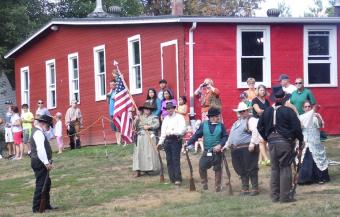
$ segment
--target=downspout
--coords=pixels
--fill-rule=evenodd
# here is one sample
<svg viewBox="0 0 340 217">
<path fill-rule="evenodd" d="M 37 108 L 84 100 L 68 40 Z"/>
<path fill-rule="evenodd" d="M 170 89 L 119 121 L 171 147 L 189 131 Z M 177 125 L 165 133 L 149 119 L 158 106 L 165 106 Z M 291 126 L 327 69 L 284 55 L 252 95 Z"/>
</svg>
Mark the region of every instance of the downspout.
<svg viewBox="0 0 340 217">
<path fill-rule="evenodd" d="M 193 32 L 194 32 L 197 26 L 197 22 L 193 22 L 191 27 L 189 31 L 189 44 L 188 42 L 189 48 L 189 84 L 190 92 L 189 90 L 190 96 L 190 113 L 189 111 L 191 125 L 193 126 L 195 121 L 195 114 L 196 114 L 194 110 L 194 62 L 194 58 L 193 54 L 194 50 Z"/>
</svg>

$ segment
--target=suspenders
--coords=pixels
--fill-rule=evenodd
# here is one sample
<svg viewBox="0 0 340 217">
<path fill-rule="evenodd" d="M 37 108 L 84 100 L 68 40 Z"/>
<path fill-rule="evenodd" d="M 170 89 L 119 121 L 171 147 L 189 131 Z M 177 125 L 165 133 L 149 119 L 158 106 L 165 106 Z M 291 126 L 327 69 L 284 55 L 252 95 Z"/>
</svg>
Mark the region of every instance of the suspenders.
<svg viewBox="0 0 340 217">
<path fill-rule="evenodd" d="M 281 105 L 277 106 L 275 106 L 273 105 L 274 112 L 273 115 L 273 120 L 274 132 L 277 133 L 276 128 L 276 124 L 277 120 L 276 122 L 276 116 L 277 110 L 280 106 L 281 108 Z"/>
</svg>

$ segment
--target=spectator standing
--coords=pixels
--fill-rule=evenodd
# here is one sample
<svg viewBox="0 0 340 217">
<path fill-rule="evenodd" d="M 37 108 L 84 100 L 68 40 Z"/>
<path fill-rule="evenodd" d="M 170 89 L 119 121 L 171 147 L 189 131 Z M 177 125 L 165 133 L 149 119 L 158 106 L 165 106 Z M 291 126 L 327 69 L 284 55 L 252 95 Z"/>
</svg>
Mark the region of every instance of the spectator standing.
<svg viewBox="0 0 340 217">
<path fill-rule="evenodd" d="M 186 130 L 185 120 L 183 116 L 175 112 L 176 104 L 172 104 L 174 103 L 170 101 L 166 104 L 165 108 L 168 112 L 168 115 L 164 119 L 161 129 L 161 135 L 157 146 L 158 150 L 164 143 L 164 149 L 166 153 L 166 158 L 168 170 L 170 181 L 176 185 L 180 185 L 182 180 L 181 170 L 180 165 L 180 155 L 182 144 L 182 137 Z"/>
<path fill-rule="evenodd" d="M 184 118 L 187 124 L 189 124 L 189 120 L 188 109 L 186 96 L 180 96 L 179 99 L 178 104 L 179 102 L 178 108 L 177 106 L 176 112 L 182 115 L 183 115 Z"/>
<path fill-rule="evenodd" d="M 263 85 L 259 85 L 256 91 L 256 96 L 253 100 L 252 102 L 253 108 L 253 116 L 258 119 L 263 113 L 266 108 L 270 107 L 270 104 L 267 98 L 266 99 L 267 93 L 267 91 L 265 86 Z M 260 139 L 259 145 L 260 149 L 259 162 L 262 166 L 263 165 L 269 166 L 270 165 L 270 161 L 267 153 L 268 151 L 268 149 L 265 141 L 261 138 Z"/>
<path fill-rule="evenodd" d="M 250 102 L 256 97 L 256 93 L 255 82 L 256 82 L 254 78 L 251 77 L 247 79 L 248 90 L 244 91 L 247 93 L 247 97 Z"/>
<path fill-rule="evenodd" d="M 169 87 L 168 89 L 167 81 L 164 79 L 160 80 L 159 83 L 160 89 L 157 95 L 158 98 L 162 101 L 164 100 L 164 96 L 163 92 L 166 90 L 168 90 L 173 97 L 173 93 Z"/>
<path fill-rule="evenodd" d="M 56 122 L 54 130 L 55 128 L 55 136 L 57 141 L 58 149 L 58 154 L 61 154 L 63 150 L 64 147 L 62 133 L 62 114 L 59 112 L 57 112 L 56 115 Z"/>
<path fill-rule="evenodd" d="M 80 133 L 79 135 L 80 130 L 83 126 L 83 120 L 82 115 L 80 110 L 77 106 L 77 101 L 72 99 L 71 106 L 67 111 L 65 115 L 65 124 L 67 128 L 67 132 L 70 140 L 70 145 L 71 149 L 75 148 L 79 149 L 81 148 Z"/>
<path fill-rule="evenodd" d="M 13 103 L 11 102 L 13 101 L 6 101 L 5 103 L 7 106 L 7 111 L 5 115 L 5 142 L 7 146 L 9 153 L 9 158 L 14 157 L 15 153 L 15 146 L 13 142 L 13 135 L 11 125 L 11 118 L 13 114 L 12 111 L 11 107 Z"/>
<path fill-rule="evenodd" d="M 19 110 L 17 106 L 12 106 L 11 109 L 12 113 L 11 122 L 13 137 L 14 144 L 15 146 L 15 150 L 16 154 L 14 159 L 12 160 L 21 160 L 23 155 L 23 141 L 22 139 L 23 135 L 21 123 L 21 119 L 19 114 Z"/>
<path fill-rule="evenodd" d="M 220 91 L 216 88 L 214 87 L 214 83 L 212 79 L 208 78 L 207 77 L 201 85 L 195 90 L 194 95 L 200 98 L 199 99 L 201 104 L 201 117 L 202 121 L 207 120 L 209 119 L 207 115 L 209 108 L 213 106 L 219 109 L 221 109 L 221 101 L 219 97 Z"/>
<path fill-rule="evenodd" d="M 38 107 L 35 114 L 35 118 L 37 118 L 43 115 L 46 115 L 51 116 L 50 112 L 49 111 L 45 106 L 44 108 L 44 104 L 43 100 L 38 100 Z M 54 137 L 53 127 L 50 127 L 49 130 L 44 132 L 46 136 L 49 141 Z"/>
<path fill-rule="evenodd" d="M 34 115 L 29 111 L 28 104 L 23 104 L 22 106 L 22 110 L 21 119 L 23 131 L 23 143 L 24 145 L 27 149 L 27 153 L 30 154 L 31 150 L 30 143 L 29 145 L 31 133 L 32 128 L 32 124 L 34 121 Z"/>
<path fill-rule="evenodd" d="M 172 92 L 168 89 L 165 89 L 163 92 L 163 98 L 161 112 L 161 120 L 165 120 L 163 119 L 168 115 L 168 111 L 166 107 L 167 103 L 170 102 L 174 105 L 177 105 L 177 101 L 175 100 L 173 94 L 172 96 Z"/>
<path fill-rule="evenodd" d="M 291 104 L 293 104 L 296 108 L 299 114 L 300 115 L 304 113 L 303 104 L 304 102 L 308 100 L 313 107 L 316 103 L 316 101 L 313 94 L 312 93 L 309 89 L 304 87 L 303 80 L 302 78 L 297 78 L 295 81 L 295 83 L 297 90 L 294 91 L 291 96 L 290 99 Z"/>
<path fill-rule="evenodd" d="M 110 125 L 112 132 L 115 132 L 116 141 L 120 146 L 121 142 L 121 134 L 119 131 L 118 127 L 115 126 L 113 119 L 114 110 L 115 102 L 115 98 L 117 85 L 117 81 L 114 79 L 110 81 L 109 86 L 110 84 L 110 90 L 108 94 L 107 92 L 107 98 L 109 105 L 109 110 L 110 120 Z"/>
<path fill-rule="evenodd" d="M 153 109 L 152 115 L 159 117 L 161 112 L 161 106 L 162 102 L 161 101 L 157 96 L 156 90 L 154 88 L 150 88 L 149 87 L 147 96 L 146 101 L 147 101 L 154 105 L 155 109 Z"/>
<path fill-rule="evenodd" d="M 293 86 L 290 82 L 289 76 L 286 74 L 281 74 L 279 78 L 280 85 L 282 86 L 283 91 L 287 94 L 291 94 L 297 89 L 294 85 Z"/>
</svg>

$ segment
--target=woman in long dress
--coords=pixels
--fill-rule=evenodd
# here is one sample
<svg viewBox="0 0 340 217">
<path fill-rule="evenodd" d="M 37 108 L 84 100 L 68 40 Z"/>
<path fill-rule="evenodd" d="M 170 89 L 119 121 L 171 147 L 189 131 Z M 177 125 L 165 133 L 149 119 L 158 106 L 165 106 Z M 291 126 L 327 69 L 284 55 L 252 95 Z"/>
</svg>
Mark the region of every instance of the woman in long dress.
<svg viewBox="0 0 340 217">
<path fill-rule="evenodd" d="M 149 102 L 145 102 L 143 106 L 139 107 L 140 110 L 142 110 L 142 114 L 135 120 L 135 125 L 137 132 L 137 143 L 134 149 L 133 158 L 133 171 L 135 171 L 135 177 L 139 177 L 141 174 L 141 172 L 146 172 L 159 171 L 160 167 L 160 164 L 155 144 L 156 144 L 156 139 L 155 135 L 160 125 L 158 117 L 151 114 L 154 109 L 156 109 L 154 105 Z"/>
<path fill-rule="evenodd" d="M 329 161 L 327 160 L 325 148 L 323 144 L 321 144 L 320 137 L 320 128 L 324 127 L 324 123 L 321 115 L 317 113 L 312 109 L 310 101 L 306 101 L 303 105 L 303 109 L 305 113 L 299 116 L 302 126 L 305 144 L 302 157 L 302 165 L 300 171 L 298 183 L 301 184 L 308 184 L 317 183 L 321 184 L 330 181 L 330 178 L 328 172 L 328 167 Z"/>
</svg>

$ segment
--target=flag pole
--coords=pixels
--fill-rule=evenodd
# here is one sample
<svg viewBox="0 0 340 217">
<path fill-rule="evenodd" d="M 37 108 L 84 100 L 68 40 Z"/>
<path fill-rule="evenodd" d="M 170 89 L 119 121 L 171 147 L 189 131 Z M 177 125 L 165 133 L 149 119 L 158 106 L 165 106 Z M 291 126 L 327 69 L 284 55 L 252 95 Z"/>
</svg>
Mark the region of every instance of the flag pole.
<svg viewBox="0 0 340 217">
<path fill-rule="evenodd" d="M 126 88 L 130 98 L 131 98 L 133 105 L 135 107 L 137 114 L 138 112 L 138 108 L 130 92 L 129 88 L 126 83 L 124 77 L 120 71 L 119 69 L 118 62 L 114 60 L 113 64 L 116 68 L 116 70 L 119 76 L 120 76 L 125 87 Z M 113 77 L 115 77 L 114 73 L 112 71 Z"/>
</svg>

